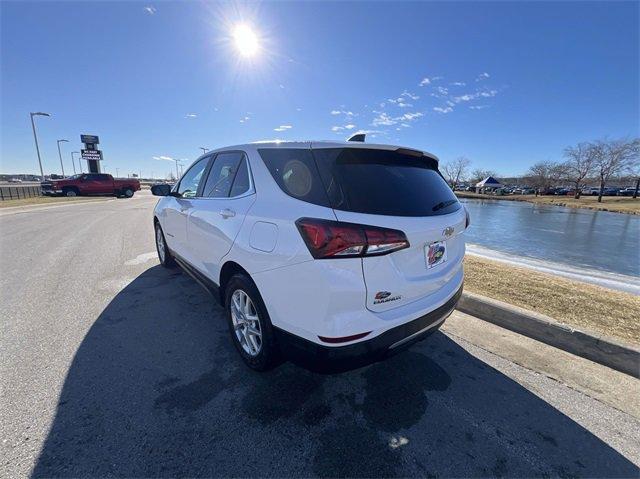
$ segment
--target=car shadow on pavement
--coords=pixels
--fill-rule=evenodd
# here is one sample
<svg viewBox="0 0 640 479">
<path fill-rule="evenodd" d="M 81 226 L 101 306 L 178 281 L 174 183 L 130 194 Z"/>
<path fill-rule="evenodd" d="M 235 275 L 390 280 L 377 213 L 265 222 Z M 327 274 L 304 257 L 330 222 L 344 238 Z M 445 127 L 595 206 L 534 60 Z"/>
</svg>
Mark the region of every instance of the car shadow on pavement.
<svg viewBox="0 0 640 479">
<path fill-rule="evenodd" d="M 639 470 L 627 459 L 577 423 L 516 382 L 475 357 L 441 332 L 388 360 L 354 371 L 333 375 L 316 374 L 287 363 L 267 373 L 254 373 L 241 363 L 229 339 L 221 308 L 188 276 L 156 266 L 147 270 L 116 295 L 96 320 L 77 351 L 61 393 L 55 418 L 32 473 L 34 477 L 176 476 L 279 477 L 499 476 L 636 477 Z"/>
</svg>

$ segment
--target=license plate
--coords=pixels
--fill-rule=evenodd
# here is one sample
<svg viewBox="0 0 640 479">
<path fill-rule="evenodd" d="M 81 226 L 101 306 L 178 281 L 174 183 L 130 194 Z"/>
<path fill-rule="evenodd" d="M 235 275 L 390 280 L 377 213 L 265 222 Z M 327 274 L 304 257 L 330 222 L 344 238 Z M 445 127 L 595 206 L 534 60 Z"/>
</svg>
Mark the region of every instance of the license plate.
<svg viewBox="0 0 640 479">
<path fill-rule="evenodd" d="M 425 251 L 427 268 L 430 269 L 440 264 L 445 262 L 447 258 L 446 243 L 447 242 L 442 241 L 436 242 L 430 244 L 425 247 Z"/>
</svg>

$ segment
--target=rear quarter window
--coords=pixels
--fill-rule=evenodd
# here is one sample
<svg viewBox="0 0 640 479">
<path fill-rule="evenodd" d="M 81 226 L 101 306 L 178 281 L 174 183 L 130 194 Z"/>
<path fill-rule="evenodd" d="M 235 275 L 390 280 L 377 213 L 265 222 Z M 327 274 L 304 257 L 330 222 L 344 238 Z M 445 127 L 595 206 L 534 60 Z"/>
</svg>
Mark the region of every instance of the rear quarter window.
<svg viewBox="0 0 640 479">
<path fill-rule="evenodd" d="M 310 149 L 300 149 L 278 148 L 268 149 L 258 149 L 263 161 L 274 179 L 283 192 L 290 196 L 303 201 L 323 206 L 330 206 L 326 192 Z"/>
</svg>

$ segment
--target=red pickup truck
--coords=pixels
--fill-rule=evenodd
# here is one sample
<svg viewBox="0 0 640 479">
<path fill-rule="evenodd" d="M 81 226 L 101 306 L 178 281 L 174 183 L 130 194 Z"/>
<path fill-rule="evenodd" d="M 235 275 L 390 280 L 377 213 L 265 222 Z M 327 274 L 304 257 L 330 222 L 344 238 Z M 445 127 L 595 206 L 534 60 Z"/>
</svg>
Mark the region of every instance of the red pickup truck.
<svg viewBox="0 0 640 479">
<path fill-rule="evenodd" d="M 62 195 L 70 197 L 81 195 L 113 195 L 131 198 L 135 191 L 140 191 L 140 182 L 136 179 L 115 179 L 109 174 L 83 173 L 59 180 L 52 180 L 41 182 L 41 190 L 44 195 Z"/>
</svg>

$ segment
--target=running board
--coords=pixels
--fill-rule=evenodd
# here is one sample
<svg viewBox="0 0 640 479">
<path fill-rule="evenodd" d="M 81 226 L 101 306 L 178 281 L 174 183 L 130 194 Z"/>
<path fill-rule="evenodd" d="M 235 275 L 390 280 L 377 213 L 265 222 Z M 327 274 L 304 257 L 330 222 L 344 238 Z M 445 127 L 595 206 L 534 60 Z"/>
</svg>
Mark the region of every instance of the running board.
<svg viewBox="0 0 640 479">
<path fill-rule="evenodd" d="M 215 298 L 218 303 L 220 302 L 219 286 L 198 271 L 185 260 L 173 253 L 172 254 L 176 262 L 181 268 L 184 271 L 211 295 Z"/>
</svg>

